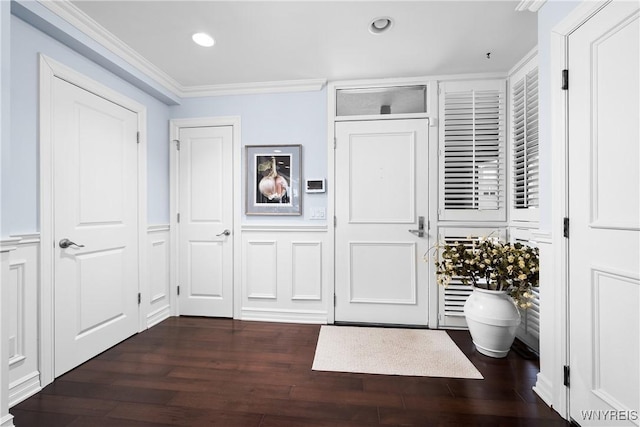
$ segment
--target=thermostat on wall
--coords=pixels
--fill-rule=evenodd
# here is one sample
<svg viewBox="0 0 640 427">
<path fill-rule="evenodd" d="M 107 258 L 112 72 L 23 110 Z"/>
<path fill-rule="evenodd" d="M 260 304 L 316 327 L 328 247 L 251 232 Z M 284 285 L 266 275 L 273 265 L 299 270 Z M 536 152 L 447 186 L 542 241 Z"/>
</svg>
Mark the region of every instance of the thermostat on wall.
<svg viewBox="0 0 640 427">
<path fill-rule="evenodd" d="M 306 182 L 305 189 L 306 193 L 323 193 L 326 191 L 325 188 L 325 180 L 323 179 L 308 179 L 304 182 Z"/>
</svg>

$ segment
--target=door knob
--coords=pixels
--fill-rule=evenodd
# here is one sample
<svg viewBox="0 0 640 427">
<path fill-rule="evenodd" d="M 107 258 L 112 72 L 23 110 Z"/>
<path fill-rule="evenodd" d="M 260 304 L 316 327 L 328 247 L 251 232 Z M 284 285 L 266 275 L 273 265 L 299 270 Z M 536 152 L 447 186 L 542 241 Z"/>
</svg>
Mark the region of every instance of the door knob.
<svg viewBox="0 0 640 427">
<path fill-rule="evenodd" d="M 231 231 L 229 229 L 225 229 L 224 231 L 216 235 L 216 237 L 219 237 L 225 235 L 223 236 L 227 236 L 231 235 Z"/>
<path fill-rule="evenodd" d="M 69 246 L 84 247 L 84 245 L 80 245 L 73 242 L 66 238 L 64 238 L 59 241 L 59 246 L 64 249 L 71 247 Z"/>
</svg>

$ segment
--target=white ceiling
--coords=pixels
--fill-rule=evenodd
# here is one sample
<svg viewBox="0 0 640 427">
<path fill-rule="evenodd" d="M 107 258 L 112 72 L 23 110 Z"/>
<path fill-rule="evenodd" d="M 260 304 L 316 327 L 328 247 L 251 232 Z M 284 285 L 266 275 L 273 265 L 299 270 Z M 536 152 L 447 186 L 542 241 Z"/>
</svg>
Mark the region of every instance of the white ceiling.
<svg viewBox="0 0 640 427">
<path fill-rule="evenodd" d="M 537 44 L 536 13 L 515 11 L 519 1 L 213 1 L 71 1 L 79 9 L 163 72 L 180 87 L 189 88 L 310 79 L 346 80 L 353 79 L 426 76 L 432 75 L 507 71 Z M 374 35 L 368 31 L 369 23 L 378 16 L 390 16 L 395 24 L 386 34 Z M 209 32 L 217 41 L 213 48 L 199 47 L 192 42 L 191 35 L 200 31 Z M 486 52 L 491 52 L 491 59 L 486 58 Z"/>
</svg>

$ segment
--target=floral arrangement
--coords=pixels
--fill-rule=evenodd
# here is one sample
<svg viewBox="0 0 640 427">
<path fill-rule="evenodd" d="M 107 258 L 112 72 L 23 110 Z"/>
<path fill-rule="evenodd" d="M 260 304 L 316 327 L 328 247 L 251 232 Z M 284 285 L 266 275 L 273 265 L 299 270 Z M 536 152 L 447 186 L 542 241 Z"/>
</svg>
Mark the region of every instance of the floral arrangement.
<svg viewBox="0 0 640 427">
<path fill-rule="evenodd" d="M 447 286 L 453 277 L 458 277 L 463 284 L 490 290 L 507 291 L 519 307 L 525 309 L 532 305 L 531 300 L 534 296 L 530 289 L 539 286 L 539 249 L 517 243 L 511 244 L 501 242 L 497 239 L 489 237 L 476 240 L 469 246 L 458 242 L 437 245 L 435 261 L 437 279 L 439 284 Z"/>
</svg>

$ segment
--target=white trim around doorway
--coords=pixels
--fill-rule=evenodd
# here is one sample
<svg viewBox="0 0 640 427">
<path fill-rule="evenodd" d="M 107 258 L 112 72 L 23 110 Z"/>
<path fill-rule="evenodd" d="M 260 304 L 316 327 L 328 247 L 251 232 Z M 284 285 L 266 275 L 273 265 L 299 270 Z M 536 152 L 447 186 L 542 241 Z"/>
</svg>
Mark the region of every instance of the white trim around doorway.
<svg viewBox="0 0 640 427">
<path fill-rule="evenodd" d="M 234 196 L 233 205 L 233 223 L 231 236 L 234 240 L 233 267 L 233 318 L 239 318 L 241 311 L 241 285 L 240 281 L 241 275 L 241 246 L 239 242 L 242 206 L 241 205 L 242 184 L 241 167 L 242 162 L 241 151 L 241 116 L 222 116 L 220 117 L 208 117 L 177 119 L 170 120 L 170 226 L 171 268 L 170 287 L 171 315 L 176 316 L 180 314 L 177 302 L 178 270 L 178 222 L 177 222 L 179 195 L 178 169 L 177 141 L 180 128 L 199 127 L 232 126 L 233 148 L 233 192 Z"/>
<path fill-rule="evenodd" d="M 54 381 L 54 297 L 53 293 L 54 261 L 53 208 L 54 204 L 53 183 L 53 163 L 52 136 L 53 126 L 52 119 L 53 103 L 52 90 L 54 78 L 60 78 L 136 113 L 138 118 L 139 140 L 137 185 L 138 189 L 138 234 L 139 292 L 148 294 L 147 266 L 147 142 L 146 138 L 147 118 L 146 107 L 45 55 L 40 55 L 39 60 L 40 75 L 39 86 L 39 112 L 40 230 L 40 320 L 40 362 L 41 388 Z M 139 311 L 138 331 L 146 330 L 146 317 L 142 305 Z"/>
</svg>

